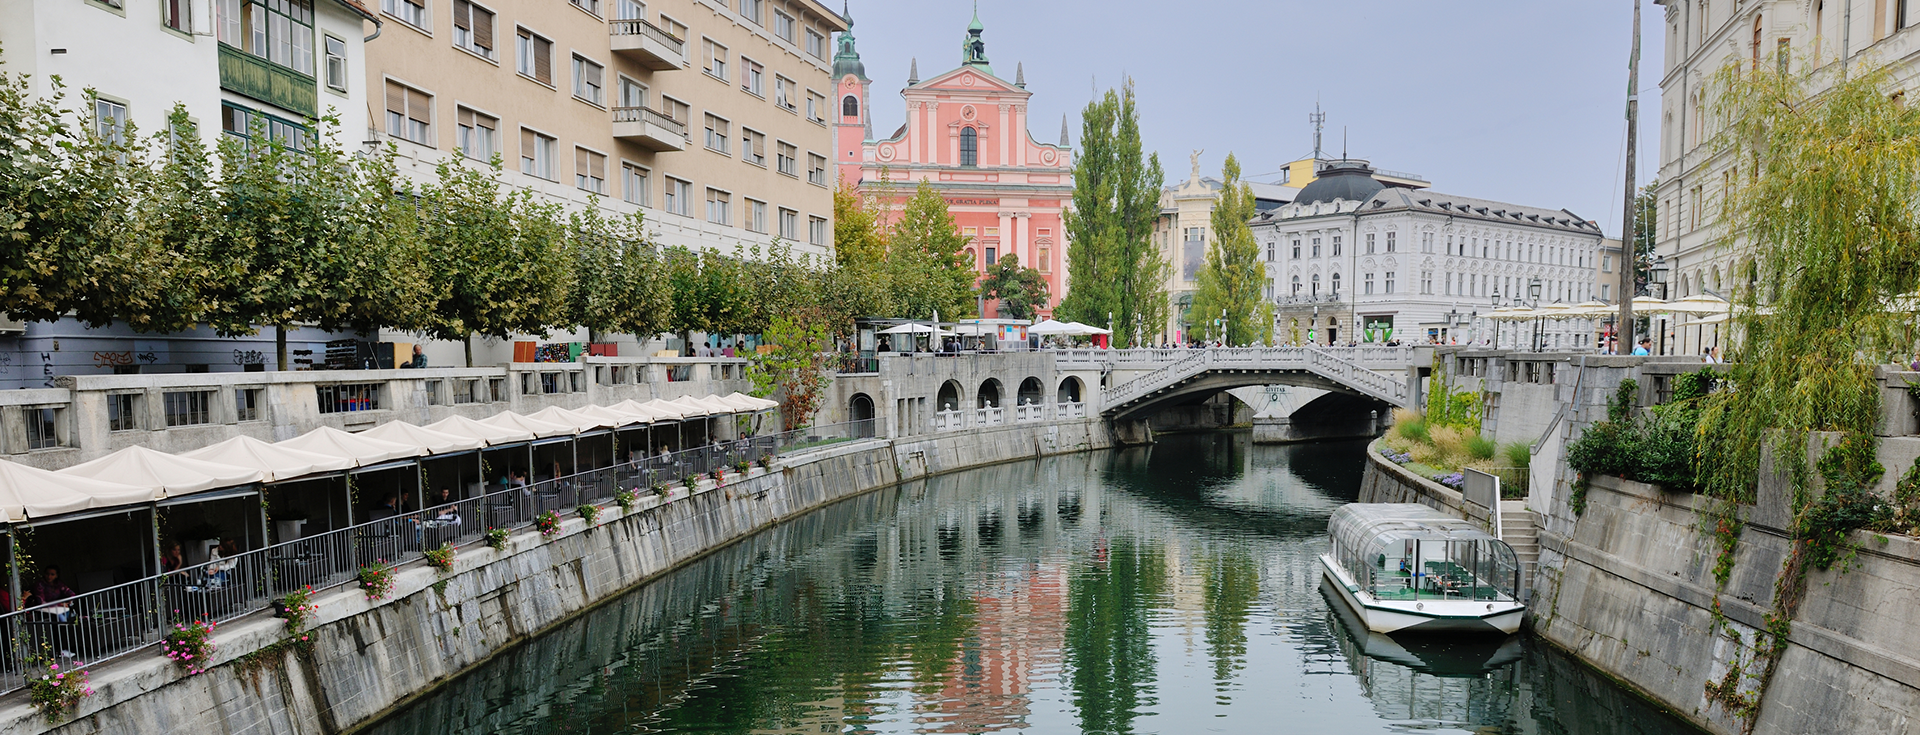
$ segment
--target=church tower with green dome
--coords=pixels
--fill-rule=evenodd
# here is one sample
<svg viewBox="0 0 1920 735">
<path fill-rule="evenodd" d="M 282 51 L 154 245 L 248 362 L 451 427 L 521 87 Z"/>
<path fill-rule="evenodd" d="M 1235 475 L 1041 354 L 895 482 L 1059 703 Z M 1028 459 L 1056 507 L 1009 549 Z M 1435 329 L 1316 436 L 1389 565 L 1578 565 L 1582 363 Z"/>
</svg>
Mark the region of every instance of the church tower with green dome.
<svg viewBox="0 0 1920 735">
<path fill-rule="evenodd" d="M 872 123 L 869 116 L 868 91 L 871 83 L 857 50 L 850 7 L 843 3 L 842 17 L 848 28 L 840 34 L 831 72 L 836 91 L 835 131 L 837 152 L 834 168 L 842 179 L 855 183 L 859 181 L 862 162 L 860 154 L 865 143 L 873 139 Z"/>
</svg>

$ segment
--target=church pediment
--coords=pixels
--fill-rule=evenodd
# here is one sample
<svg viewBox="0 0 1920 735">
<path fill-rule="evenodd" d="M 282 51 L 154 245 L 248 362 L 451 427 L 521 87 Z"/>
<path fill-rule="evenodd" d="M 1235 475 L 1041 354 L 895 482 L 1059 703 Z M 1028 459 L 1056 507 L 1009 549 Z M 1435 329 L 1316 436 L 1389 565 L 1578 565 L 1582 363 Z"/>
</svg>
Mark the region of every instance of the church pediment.
<svg viewBox="0 0 1920 735">
<path fill-rule="evenodd" d="M 1030 92 L 992 74 L 971 66 L 963 66 L 930 78 L 908 88 L 913 91 L 932 90 L 952 92 L 982 94 L 989 93 L 1013 94 L 1022 97 L 1031 96 Z"/>
</svg>

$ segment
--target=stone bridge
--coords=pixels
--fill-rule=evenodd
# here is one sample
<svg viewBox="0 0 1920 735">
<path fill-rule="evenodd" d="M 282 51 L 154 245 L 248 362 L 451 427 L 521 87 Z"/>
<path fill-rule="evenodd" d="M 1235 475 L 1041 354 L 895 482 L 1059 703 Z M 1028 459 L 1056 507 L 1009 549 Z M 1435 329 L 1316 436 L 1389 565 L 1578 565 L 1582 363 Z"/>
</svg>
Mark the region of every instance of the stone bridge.
<svg viewBox="0 0 1920 735">
<path fill-rule="evenodd" d="M 1080 363 L 1091 362 L 1109 376 L 1100 401 L 1103 415 L 1116 422 L 1144 418 L 1168 406 L 1197 401 L 1228 389 L 1255 386 L 1289 385 L 1315 388 L 1397 407 L 1407 407 L 1419 402 L 1409 373 L 1419 357 L 1413 347 L 1257 347 L 1193 349 L 1085 351 L 1063 351 L 1058 358 L 1062 367 L 1084 368 Z"/>
</svg>

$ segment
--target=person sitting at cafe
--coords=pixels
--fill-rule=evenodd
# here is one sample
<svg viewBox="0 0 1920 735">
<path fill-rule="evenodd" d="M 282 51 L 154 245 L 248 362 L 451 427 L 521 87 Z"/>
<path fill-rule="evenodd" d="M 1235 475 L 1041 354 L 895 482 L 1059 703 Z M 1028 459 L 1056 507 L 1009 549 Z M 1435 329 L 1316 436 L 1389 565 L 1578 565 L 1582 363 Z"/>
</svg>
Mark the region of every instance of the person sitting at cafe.
<svg viewBox="0 0 1920 735">
<path fill-rule="evenodd" d="M 185 564 L 181 546 L 177 540 L 169 543 L 161 558 L 161 565 L 163 572 L 174 572 L 182 568 Z"/>
<path fill-rule="evenodd" d="M 441 507 L 433 521 L 448 525 L 454 525 L 459 523 L 458 507 L 454 504 L 457 499 L 453 497 L 450 488 L 443 487 L 439 492 L 436 502 Z"/>
<path fill-rule="evenodd" d="M 395 517 L 399 512 L 397 494 L 389 494 L 383 504 L 372 511 L 369 516 L 371 520 L 380 520 Z"/>
<path fill-rule="evenodd" d="M 42 578 L 31 587 L 23 597 L 22 608 L 56 603 L 76 596 L 75 591 L 60 580 L 60 567 L 50 565 L 43 570 Z M 55 616 L 64 623 L 71 615 L 71 610 L 66 605 L 44 611 Z"/>
<path fill-rule="evenodd" d="M 234 567 L 234 563 L 225 556 L 238 554 L 237 545 L 232 541 L 227 541 L 210 550 L 209 561 L 205 569 L 207 587 L 220 587 L 226 583 Z"/>
</svg>

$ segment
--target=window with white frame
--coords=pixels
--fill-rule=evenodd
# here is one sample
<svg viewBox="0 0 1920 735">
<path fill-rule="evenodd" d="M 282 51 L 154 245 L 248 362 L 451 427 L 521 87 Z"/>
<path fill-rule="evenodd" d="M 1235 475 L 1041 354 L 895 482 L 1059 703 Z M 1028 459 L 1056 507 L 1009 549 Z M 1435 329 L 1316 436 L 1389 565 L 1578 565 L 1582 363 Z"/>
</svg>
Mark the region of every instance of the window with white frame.
<svg viewBox="0 0 1920 735">
<path fill-rule="evenodd" d="M 314 74 L 315 55 L 312 6 L 310 0 L 216 0 L 214 4 L 216 16 L 215 23 L 221 42 L 277 64 L 310 76 Z M 384 0 L 404 4 L 407 0 Z"/>
<path fill-rule="evenodd" d="M 555 180 L 554 161 L 557 143 L 555 138 L 527 128 L 522 128 L 521 153 L 521 172 L 549 180 Z"/>
<path fill-rule="evenodd" d="M 616 18 L 622 20 L 641 20 L 645 18 L 646 5 L 638 0 L 615 0 Z"/>
<path fill-rule="evenodd" d="M 745 226 L 749 231 L 763 234 L 767 233 L 767 223 L 766 202 L 746 198 Z"/>
<path fill-rule="evenodd" d="M 627 108 L 639 108 L 646 107 L 646 87 L 638 82 L 621 75 L 619 79 L 617 106 Z"/>
<path fill-rule="evenodd" d="M 606 155 L 576 146 L 576 188 L 602 195 L 606 195 Z"/>
<path fill-rule="evenodd" d="M 128 124 L 128 111 L 125 103 L 96 96 L 94 100 L 95 124 L 95 134 L 101 140 L 112 145 L 120 145 L 125 143 Z"/>
<path fill-rule="evenodd" d="M 1375 292 L 1375 277 L 1373 272 L 1364 273 L 1363 286 L 1363 295 L 1373 295 Z"/>
<path fill-rule="evenodd" d="M 650 190 L 650 172 L 646 169 L 626 162 L 622 167 L 622 196 L 625 201 L 642 206 L 647 206 L 651 203 Z"/>
<path fill-rule="evenodd" d="M 670 35 L 677 39 L 683 40 L 688 38 L 688 27 L 684 24 L 663 13 L 659 17 L 660 22 L 659 27 Z"/>
<path fill-rule="evenodd" d="M 386 131 L 389 135 L 426 146 L 434 146 L 431 136 L 432 111 L 431 95 L 390 80 L 386 84 Z"/>
<path fill-rule="evenodd" d="M 1422 271 L 1421 276 L 1421 293 L 1424 295 L 1430 295 L 1433 293 L 1432 284 L 1432 271 Z"/>
<path fill-rule="evenodd" d="M 724 81 L 728 79 L 728 48 L 709 39 L 703 38 L 704 71 L 708 74 Z"/>
<path fill-rule="evenodd" d="M 777 74 L 775 74 L 775 94 L 774 101 L 777 106 L 790 112 L 796 111 L 795 92 L 795 83 L 791 80 Z"/>
<path fill-rule="evenodd" d="M 709 188 L 706 191 L 706 220 L 712 224 L 727 225 L 731 224 L 731 194 L 717 189 Z"/>
<path fill-rule="evenodd" d="M 162 0 L 162 20 L 164 26 L 173 30 L 189 34 L 193 32 L 192 15 L 193 3 L 189 0 Z M 108 2 L 118 8 L 119 2 Z"/>
<path fill-rule="evenodd" d="M 662 94 L 659 111 L 662 115 L 683 124 L 690 124 L 690 105 L 682 101 Z"/>
<path fill-rule="evenodd" d="M 1376 237 L 1375 233 L 1366 233 L 1365 238 L 1365 254 L 1371 255 L 1375 253 Z"/>
<path fill-rule="evenodd" d="M 728 141 L 729 137 L 730 123 L 726 120 L 707 112 L 705 116 L 705 146 L 709 149 L 724 154 L 731 155 Z"/>
<path fill-rule="evenodd" d="M 336 37 L 324 36 L 323 43 L 325 84 L 332 90 L 345 93 L 348 89 L 347 48 L 346 42 Z"/>
<path fill-rule="evenodd" d="M 794 240 L 798 238 L 798 214 L 795 210 L 780 208 L 778 212 L 778 237 L 787 240 Z"/>
<path fill-rule="evenodd" d="M 468 158 L 484 161 L 491 160 L 493 156 L 499 152 L 498 143 L 498 118 L 464 107 L 457 107 L 457 139 L 456 144 Z"/>
<path fill-rule="evenodd" d="M 600 0 L 569 0 L 573 5 L 597 17 L 601 16 L 601 7 Z"/>
<path fill-rule="evenodd" d="M 784 142 L 776 142 L 776 169 L 779 173 L 797 177 L 797 147 L 792 144 Z"/>
<path fill-rule="evenodd" d="M 1395 291 L 1395 272 L 1391 271 L 1387 271 L 1384 275 L 1384 294 L 1393 294 Z"/>
<path fill-rule="evenodd" d="M 807 177 L 809 183 L 822 186 L 827 186 L 826 169 L 826 158 L 818 154 L 809 152 L 809 167 Z"/>
<path fill-rule="evenodd" d="M 1389 230 L 1385 234 L 1385 250 L 1388 254 L 1396 252 L 1396 231 Z"/>
<path fill-rule="evenodd" d="M 685 216 L 691 216 L 691 182 L 669 176 L 665 179 L 664 202 L 664 210 L 670 213 Z"/>
<path fill-rule="evenodd" d="M 762 64 L 746 58 L 742 57 L 741 61 L 742 75 L 741 85 L 743 90 L 755 95 L 765 97 L 764 82 L 765 72 Z"/>
<path fill-rule="evenodd" d="M 774 14 L 774 34 L 789 43 L 795 43 L 794 28 L 794 19 L 786 13 L 776 10 Z"/>
<path fill-rule="evenodd" d="M 425 3 L 426 0 L 382 0 L 382 8 L 383 12 L 417 28 L 426 29 L 430 26 Z"/>
<path fill-rule="evenodd" d="M 552 85 L 552 41 L 521 27 L 517 32 L 516 49 L 517 69 L 519 73 L 543 84 Z"/>
<path fill-rule="evenodd" d="M 1338 257 L 1342 255 L 1342 242 L 1343 236 L 1339 234 L 1335 234 L 1331 236 L 1331 256 Z"/>
<path fill-rule="evenodd" d="M 604 103 L 603 86 L 604 69 L 601 65 L 576 54 L 572 57 L 573 71 L 573 92 L 575 97 L 599 106 Z"/>
<path fill-rule="evenodd" d="M 741 139 L 742 147 L 742 159 L 751 164 L 764 167 L 766 163 L 765 148 L 766 136 L 758 131 L 743 128 Z"/>
<path fill-rule="evenodd" d="M 812 245 L 824 247 L 829 243 L 828 221 L 824 218 L 810 215 L 809 222 L 808 242 Z"/>
<path fill-rule="evenodd" d="M 494 12 L 465 0 L 453 0 L 453 42 L 455 46 L 489 59 L 495 58 Z"/>
<path fill-rule="evenodd" d="M 806 30 L 807 40 L 807 52 L 814 57 L 821 59 L 825 59 L 825 37 L 818 32 L 812 29 Z"/>
</svg>

